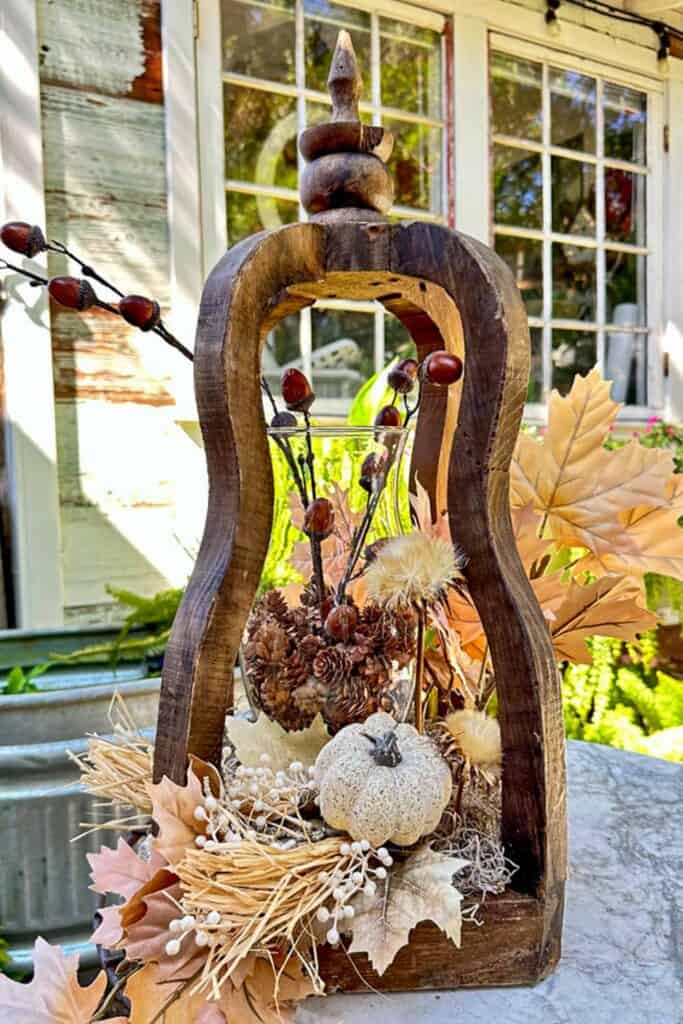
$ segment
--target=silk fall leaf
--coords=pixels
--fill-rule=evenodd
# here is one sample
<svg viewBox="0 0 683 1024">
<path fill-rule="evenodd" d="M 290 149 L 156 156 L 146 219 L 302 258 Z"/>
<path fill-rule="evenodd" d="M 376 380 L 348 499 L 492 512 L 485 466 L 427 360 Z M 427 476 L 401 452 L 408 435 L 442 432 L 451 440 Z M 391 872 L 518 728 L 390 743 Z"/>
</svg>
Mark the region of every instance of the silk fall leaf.
<svg viewBox="0 0 683 1024">
<path fill-rule="evenodd" d="M 562 545 L 585 547 L 599 558 L 613 552 L 634 553 L 638 550 L 636 541 L 619 514 L 639 506 L 668 506 L 666 486 L 672 474 L 673 460 L 669 452 L 640 445 L 635 439 L 620 449 L 609 451 L 603 446 L 621 406 L 610 399 L 610 382 L 603 380 L 595 368 L 586 377 L 576 376 L 571 391 L 565 397 L 554 391 L 549 404 L 548 427 L 540 444 L 525 433 L 520 435 L 511 468 L 511 501 L 515 508 L 531 503 L 544 515 L 551 538 Z"/>
<path fill-rule="evenodd" d="M 577 663 L 590 663 L 592 659 L 585 641 L 592 635 L 604 635 L 628 640 L 653 627 L 658 619 L 645 608 L 645 596 L 641 582 L 628 576 L 607 575 L 583 587 L 571 580 L 566 597 L 552 625 L 553 645 L 558 658 Z"/>
<path fill-rule="evenodd" d="M 194 818 L 194 812 L 197 806 L 203 803 L 204 793 L 202 785 L 202 778 L 208 778 L 212 788 L 216 793 L 220 786 L 220 780 L 217 771 L 195 758 L 191 758 L 186 785 L 180 786 L 165 777 L 156 785 L 150 784 L 148 789 L 152 802 L 152 814 L 159 830 L 153 841 L 153 848 L 171 867 L 182 859 L 188 846 L 193 846 L 195 837 L 205 832 L 205 823 Z"/>
<path fill-rule="evenodd" d="M 365 953 L 378 974 L 383 975 L 402 947 L 407 944 L 411 930 L 422 921 L 429 920 L 436 924 L 456 946 L 460 945 L 462 896 L 453 885 L 454 875 L 467 865 L 466 861 L 435 852 L 425 844 L 417 849 L 403 865 L 394 867 L 384 885 L 379 887 L 369 906 L 364 906 L 364 897 L 359 897 L 355 905 L 356 914 L 352 921 L 352 941 L 348 953 Z"/>
<path fill-rule="evenodd" d="M 88 1024 L 95 1012 L 105 992 L 107 981 L 105 971 L 100 972 L 88 987 L 80 987 L 77 974 L 79 958 L 77 954 L 66 955 L 60 947 L 51 946 L 39 936 L 35 943 L 33 956 L 34 976 L 29 983 L 18 983 L 0 974 L 0 1020 L 13 1024 Z M 110 1018 L 107 1024 L 117 1024 L 123 1018 Z"/>
</svg>

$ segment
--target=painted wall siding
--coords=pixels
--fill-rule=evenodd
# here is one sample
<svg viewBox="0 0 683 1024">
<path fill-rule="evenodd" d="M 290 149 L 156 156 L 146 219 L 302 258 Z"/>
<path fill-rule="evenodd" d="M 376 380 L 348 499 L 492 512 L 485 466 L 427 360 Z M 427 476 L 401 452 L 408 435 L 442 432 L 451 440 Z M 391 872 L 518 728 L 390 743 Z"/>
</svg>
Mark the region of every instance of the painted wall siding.
<svg viewBox="0 0 683 1024">
<path fill-rule="evenodd" d="M 183 584 L 191 568 L 202 510 L 203 475 L 201 452 L 173 420 L 173 374 L 192 370 L 154 336 L 140 334 L 109 313 L 93 310 L 81 316 L 52 305 L 52 324 L 65 611 L 68 623 L 109 620 L 112 604 L 105 591 L 107 582 L 145 593 Z M 169 307 L 169 258 L 159 0 L 38 0 L 47 229 L 125 291 L 150 295 Z M 196 517 L 183 513 L 182 494 L 189 483 L 194 493 Z M 50 274 L 66 273 L 67 260 L 50 256 Z M 103 298 L 112 298 L 101 285 L 96 288 Z"/>
</svg>

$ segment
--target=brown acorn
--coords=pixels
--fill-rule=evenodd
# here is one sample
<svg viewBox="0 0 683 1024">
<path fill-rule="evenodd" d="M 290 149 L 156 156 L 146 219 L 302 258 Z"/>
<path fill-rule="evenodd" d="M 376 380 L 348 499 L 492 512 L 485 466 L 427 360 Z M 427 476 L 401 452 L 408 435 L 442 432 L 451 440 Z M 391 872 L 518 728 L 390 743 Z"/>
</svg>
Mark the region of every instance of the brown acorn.
<svg viewBox="0 0 683 1024">
<path fill-rule="evenodd" d="M 361 473 L 359 481 L 360 486 L 369 493 L 373 491 L 377 482 L 381 477 L 385 464 L 385 460 L 382 456 L 375 453 L 370 453 L 365 459 L 361 468 Z"/>
<path fill-rule="evenodd" d="M 331 610 L 325 622 L 325 630 L 330 637 L 335 640 L 346 642 L 352 637 L 358 622 L 358 613 L 355 607 L 350 604 L 344 604 L 335 607 Z"/>
<path fill-rule="evenodd" d="M 53 277 L 48 284 L 48 290 L 51 297 L 58 303 L 63 306 L 80 312 L 89 308 L 97 303 L 97 297 L 92 287 L 87 280 L 69 276 Z"/>
<path fill-rule="evenodd" d="M 30 258 L 47 249 L 47 244 L 42 231 L 39 226 L 29 224 L 25 222 L 7 222 L 0 230 L 0 238 L 5 245 L 13 251 Z"/>
<path fill-rule="evenodd" d="M 304 412 L 308 411 L 313 403 L 315 396 L 307 377 L 298 369 L 292 367 L 285 371 L 281 378 L 281 390 L 284 401 L 290 411 L 297 411 Z"/>
<path fill-rule="evenodd" d="M 461 378 L 463 371 L 463 363 L 459 356 L 440 350 L 431 353 L 424 362 L 424 372 L 427 379 L 430 383 L 440 386 L 448 386 L 456 382 Z"/>
<path fill-rule="evenodd" d="M 160 322 L 160 308 L 158 303 L 146 297 L 137 295 L 127 295 L 119 301 L 119 311 L 124 320 L 144 332 L 151 330 Z"/>
<path fill-rule="evenodd" d="M 396 406 L 388 405 L 380 409 L 374 421 L 375 426 L 389 428 L 399 428 L 402 424 L 402 418 L 399 410 Z"/>
<path fill-rule="evenodd" d="M 306 509 L 303 529 L 306 534 L 319 540 L 323 540 L 331 534 L 334 528 L 334 508 L 328 499 L 320 497 L 312 501 Z"/>
</svg>

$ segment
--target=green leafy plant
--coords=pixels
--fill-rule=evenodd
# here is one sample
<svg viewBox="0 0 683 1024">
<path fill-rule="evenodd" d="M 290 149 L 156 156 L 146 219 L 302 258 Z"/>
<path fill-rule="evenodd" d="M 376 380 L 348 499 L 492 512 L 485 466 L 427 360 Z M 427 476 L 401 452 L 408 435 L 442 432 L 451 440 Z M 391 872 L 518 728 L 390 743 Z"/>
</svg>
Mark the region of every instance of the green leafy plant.
<svg viewBox="0 0 683 1024">
<path fill-rule="evenodd" d="M 588 642 L 593 658 L 592 665 L 570 664 L 565 668 L 563 676 L 563 699 L 566 730 L 568 737 L 606 744 L 623 749 L 683 762 L 683 680 L 677 679 L 659 667 L 657 636 L 655 630 L 642 635 L 637 643 L 626 643 L 606 637 L 593 637 Z"/>
<path fill-rule="evenodd" d="M 4 683 L 0 683 L 0 694 L 4 696 L 12 696 L 38 692 L 39 686 L 35 684 L 35 680 L 46 672 L 50 667 L 51 663 L 48 662 L 34 667 L 27 671 L 22 666 L 17 666 L 13 667 Z"/>
</svg>

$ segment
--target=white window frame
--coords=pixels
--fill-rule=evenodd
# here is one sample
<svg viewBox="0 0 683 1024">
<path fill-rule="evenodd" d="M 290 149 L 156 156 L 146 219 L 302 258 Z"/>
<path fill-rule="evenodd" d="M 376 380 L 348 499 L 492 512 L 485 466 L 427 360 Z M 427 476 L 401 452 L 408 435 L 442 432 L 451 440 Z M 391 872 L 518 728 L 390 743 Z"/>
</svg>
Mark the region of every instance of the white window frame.
<svg viewBox="0 0 683 1024">
<path fill-rule="evenodd" d="M 602 152 L 602 84 L 606 82 L 627 86 L 645 94 L 647 98 L 646 151 L 646 246 L 640 247 L 608 242 L 608 249 L 643 253 L 646 257 L 646 323 L 634 333 L 642 335 L 647 331 L 647 404 L 625 406 L 621 419 L 641 421 L 663 410 L 662 296 L 663 256 L 662 205 L 655 200 L 656 190 L 663 187 L 661 168 L 663 130 L 663 83 L 640 75 L 630 74 L 597 61 L 570 55 L 550 47 L 492 32 L 489 37 L 489 51 L 529 60 L 542 66 L 543 138 L 541 143 L 508 139 L 492 135 L 490 140 L 544 154 L 543 228 L 540 232 L 513 227 L 494 230 L 491 223 L 490 245 L 495 245 L 495 234 L 532 238 L 544 242 L 544 262 L 551 260 L 551 240 L 591 248 L 586 239 L 559 235 L 552 231 L 550 197 L 546 185 L 549 180 L 551 154 L 561 149 L 550 145 L 548 67 L 578 72 L 596 78 L 597 143 L 596 154 L 581 154 L 581 162 L 592 163 L 596 168 L 597 233 L 594 247 L 598 250 L 605 240 L 602 207 L 604 199 Z M 527 404 L 526 411 L 530 419 L 539 420 L 544 418 L 552 385 L 552 328 L 595 333 L 597 362 L 604 369 L 607 332 L 605 328 L 605 294 L 604 261 L 598 258 L 596 266 L 596 315 L 589 328 L 581 321 L 556 320 L 552 316 L 552 288 L 544 287 L 542 318 L 529 317 L 529 325 L 543 330 L 542 386 L 546 402 Z M 552 278 L 552 267 L 544 268 L 544 285 Z"/>
<path fill-rule="evenodd" d="M 54 385 L 49 306 L 46 291 L 33 289 L 26 281 L 12 285 L 2 321 L 6 399 L 6 436 L 16 616 L 19 628 L 50 628 L 63 626 L 63 592 Z M 0 221 L 18 219 L 45 226 L 45 212 L 36 6 L 33 0 L 3 0 L 0 9 Z M 23 258 L 3 251 L 10 262 L 21 263 Z M 44 255 L 31 262 L 47 267 Z"/>
<path fill-rule="evenodd" d="M 660 413 L 669 418 L 683 419 L 683 255 L 683 199 L 680 188 L 683 172 L 683 61 L 670 57 L 663 68 L 656 59 L 656 39 L 640 44 L 621 38 L 616 46 L 607 19 L 591 16 L 582 24 L 563 18 L 559 41 L 550 36 L 544 18 L 545 5 L 539 1 L 537 11 L 506 0 L 429 0 L 429 12 L 439 12 L 453 20 L 453 85 L 455 189 L 448 202 L 455 205 L 456 229 L 491 244 L 489 65 L 489 36 L 497 32 L 519 47 L 537 43 L 545 59 L 558 63 L 562 54 L 569 65 L 578 69 L 583 62 L 610 80 L 640 86 L 657 95 L 659 109 L 652 112 L 653 125 L 669 124 L 669 150 L 664 155 L 659 130 L 651 126 L 647 138 L 656 151 L 649 155 L 654 181 L 654 201 L 649 204 L 650 211 L 661 223 L 649 228 L 653 255 L 650 262 L 649 318 L 661 352 L 669 357 L 669 379 L 663 381 L 661 372 L 650 382 L 652 403 L 635 414 Z M 215 141 L 223 138 L 221 39 L 211 27 L 220 24 L 219 0 L 177 0 L 162 7 L 196 8 L 200 29 L 196 50 L 196 92 L 199 111 L 196 136 L 186 135 L 178 147 L 191 151 L 199 169 L 201 215 L 194 241 L 185 252 L 206 275 L 225 251 L 225 201 L 222 151 Z M 355 6 L 366 10 L 368 6 L 401 16 L 394 0 L 357 0 Z M 653 374 L 661 362 L 656 352 L 650 362 Z M 172 90 L 176 75 L 174 67 L 168 72 Z M 546 407 L 538 406 L 536 411 L 545 418 Z"/>
</svg>

